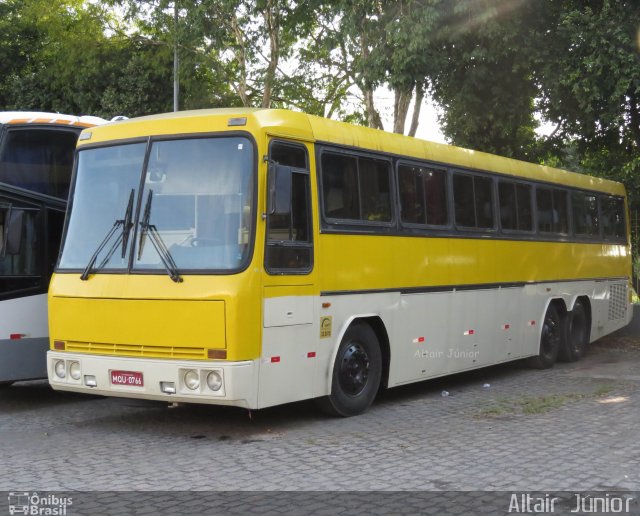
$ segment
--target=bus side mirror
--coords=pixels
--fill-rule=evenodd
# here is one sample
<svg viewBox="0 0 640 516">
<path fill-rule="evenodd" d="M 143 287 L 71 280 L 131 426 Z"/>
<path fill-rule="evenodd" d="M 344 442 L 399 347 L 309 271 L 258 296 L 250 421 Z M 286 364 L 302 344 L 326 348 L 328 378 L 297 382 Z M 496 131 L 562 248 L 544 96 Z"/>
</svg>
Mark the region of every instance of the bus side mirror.
<svg viewBox="0 0 640 516">
<path fill-rule="evenodd" d="M 20 253 L 23 230 L 24 214 L 24 210 L 16 210 L 14 209 L 9 211 L 8 215 L 8 219 L 6 223 L 3 246 L 3 254 L 16 255 Z"/>
<path fill-rule="evenodd" d="M 270 163 L 268 173 L 268 207 L 267 212 L 271 215 L 283 215 L 291 212 L 292 171 L 291 167 Z"/>
</svg>

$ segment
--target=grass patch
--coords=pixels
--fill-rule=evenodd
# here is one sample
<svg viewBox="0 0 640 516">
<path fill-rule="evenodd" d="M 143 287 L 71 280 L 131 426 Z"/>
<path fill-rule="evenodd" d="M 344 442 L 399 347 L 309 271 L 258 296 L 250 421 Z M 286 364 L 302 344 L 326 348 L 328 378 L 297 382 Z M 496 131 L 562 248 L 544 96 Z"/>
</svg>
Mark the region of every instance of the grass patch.
<svg viewBox="0 0 640 516">
<path fill-rule="evenodd" d="M 525 396 L 518 398 L 498 398 L 489 405 L 481 409 L 475 413 L 475 418 L 496 418 L 513 415 L 534 415 L 543 414 L 559 408 L 569 403 L 575 402 L 582 399 L 602 397 L 608 395 L 617 387 L 615 384 L 608 383 L 598 386 L 596 390 L 591 393 L 580 393 L 554 394 L 538 396 Z"/>
<path fill-rule="evenodd" d="M 589 393 L 578 393 L 556 394 L 537 396 L 524 396 L 517 398 L 510 398 L 502 397 L 495 400 L 475 413 L 475 418 L 496 418 L 513 415 L 533 415 L 546 413 L 559 408 L 568 403 L 575 402 L 582 399 L 592 399 L 604 397 L 609 395 L 614 391 L 624 386 L 624 384 L 608 382 L 598 385 L 595 390 Z"/>
<path fill-rule="evenodd" d="M 573 394 L 567 394 L 563 395 L 553 394 L 555 395 L 550 395 L 533 398 L 525 398 L 520 403 L 520 408 L 523 414 L 541 414 L 559 408 L 569 402 L 577 400 L 586 396 L 587 395 Z"/>
<path fill-rule="evenodd" d="M 601 385 L 595 390 L 594 395 L 597 397 L 601 397 L 609 395 L 616 387 L 617 386 L 611 383 L 606 383 Z"/>
</svg>

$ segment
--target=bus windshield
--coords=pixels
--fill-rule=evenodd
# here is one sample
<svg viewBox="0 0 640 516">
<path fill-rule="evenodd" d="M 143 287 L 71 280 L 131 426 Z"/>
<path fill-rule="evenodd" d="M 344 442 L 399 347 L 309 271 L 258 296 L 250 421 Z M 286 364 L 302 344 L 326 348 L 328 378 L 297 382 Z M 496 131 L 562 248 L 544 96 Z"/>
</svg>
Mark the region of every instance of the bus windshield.
<svg viewBox="0 0 640 516">
<path fill-rule="evenodd" d="M 254 191 L 253 164 L 253 146 L 246 137 L 211 137 L 155 141 L 80 150 L 67 232 L 58 269 L 85 269 L 116 223 L 122 228 L 113 232 L 113 238 L 105 244 L 95 258 L 93 271 L 101 270 L 165 271 L 163 252 L 158 252 L 157 242 L 167 250 L 179 271 L 233 271 L 241 269 L 249 257 Z M 138 209 L 129 236 L 125 221 L 132 190 Z M 149 228 L 155 238 L 147 238 Z"/>
</svg>

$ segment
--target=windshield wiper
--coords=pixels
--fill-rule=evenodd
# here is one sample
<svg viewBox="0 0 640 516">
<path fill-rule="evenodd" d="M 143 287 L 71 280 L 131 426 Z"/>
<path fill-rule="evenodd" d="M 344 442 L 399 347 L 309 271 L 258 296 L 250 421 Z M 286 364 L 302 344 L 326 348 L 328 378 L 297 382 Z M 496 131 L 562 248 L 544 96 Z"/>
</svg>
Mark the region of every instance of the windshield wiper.
<svg viewBox="0 0 640 516">
<path fill-rule="evenodd" d="M 123 223 L 122 240 L 122 249 L 121 256 L 123 260 L 126 254 L 127 244 L 128 246 L 130 232 L 133 225 L 132 221 L 133 209 L 134 198 L 135 192 L 133 188 L 130 193 L 128 204 L 125 216 Z"/>
<path fill-rule="evenodd" d="M 132 220 L 133 206 L 135 192 L 133 188 L 130 193 L 129 199 L 124 219 L 119 219 L 115 221 L 113 226 L 98 247 L 92 256 L 87 266 L 84 270 L 80 278 L 82 280 L 87 280 L 92 270 L 96 271 L 103 268 L 111 257 L 122 241 L 122 258 L 124 258 L 126 253 L 126 247 L 128 242 L 130 230 L 133 225 L 131 221 Z M 111 239 L 120 225 L 122 227 L 122 231 L 103 259 L 97 267 L 93 269 L 96 260 L 100 253 Z"/>
<path fill-rule="evenodd" d="M 146 203 L 142 220 L 140 223 L 141 229 L 140 238 L 138 246 L 138 261 L 141 259 L 143 251 L 145 240 L 148 235 L 166 270 L 170 278 L 175 282 L 182 282 L 183 280 L 179 275 L 177 266 L 166 245 L 162 239 L 155 225 L 149 223 L 153 193 L 153 190 L 149 190 L 148 198 Z"/>
</svg>

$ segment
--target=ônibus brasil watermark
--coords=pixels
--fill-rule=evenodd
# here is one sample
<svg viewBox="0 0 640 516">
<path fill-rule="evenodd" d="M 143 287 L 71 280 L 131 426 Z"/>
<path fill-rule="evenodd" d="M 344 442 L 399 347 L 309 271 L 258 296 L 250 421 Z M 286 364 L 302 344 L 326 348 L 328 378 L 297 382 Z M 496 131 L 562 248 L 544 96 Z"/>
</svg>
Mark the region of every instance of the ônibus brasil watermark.
<svg viewBox="0 0 640 516">
<path fill-rule="evenodd" d="M 73 501 L 72 497 L 66 496 L 60 496 L 53 494 L 40 495 L 36 492 L 9 492 L 8 499 L 10 515 L 51 516 L 66 516 L 68 507 L 73 506 Z"/>
</svg>

